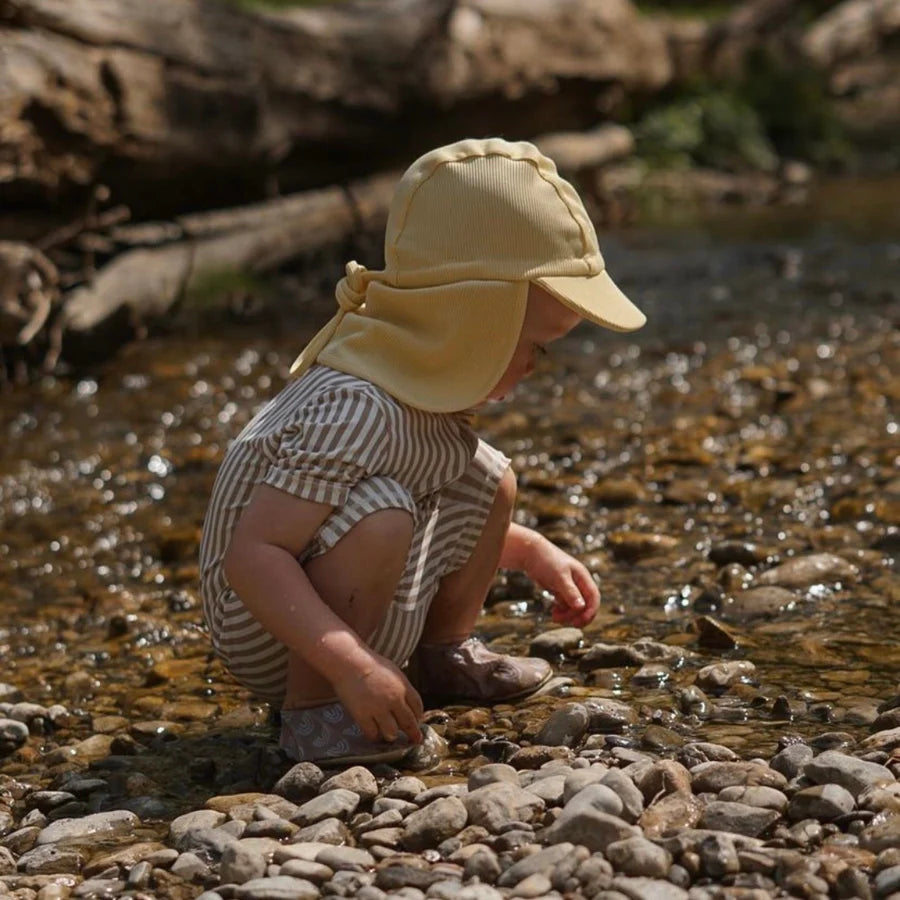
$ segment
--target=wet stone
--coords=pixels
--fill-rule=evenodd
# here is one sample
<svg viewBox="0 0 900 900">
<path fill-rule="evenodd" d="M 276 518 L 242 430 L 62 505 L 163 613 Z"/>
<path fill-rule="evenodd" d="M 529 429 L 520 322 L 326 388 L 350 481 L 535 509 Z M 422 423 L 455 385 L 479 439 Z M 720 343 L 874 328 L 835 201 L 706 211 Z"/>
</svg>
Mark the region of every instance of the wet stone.
<svg viewBox="0 0 900 900">
<path fill-rule="evenodd" d="M 697 793 L 709 792 L 718 794 L 723 788 L 738 785 L 758 785 L 782 789 L 787 781 L 780 773 L 762 764 L 753 762 L 707 762 L 691 768 L 693 790 Z"/>
<path fill-rule="evenodd" d="M 50 844 L 36 847 L 22 855 L 18 861 L 18 870 L 30 875 L 80 872 L 84 863 L 84 856 L 75 850 L 69 849 Z"/>
<path fill-rule="evenodd" d="M 88 840 L 94 841 L 132 832 L 140 823 L 138 817 L 129 811 L 115 810 L 108 812 L 94 814 L 75 819 L 61 819 L 50 824 L 39 833 L 37 840 L 38 845 L 61 843 L 74 843 Z"/>
<path fill-rule="evenodd" d="M 798 791 L 791 799 L 788 807 L 787 814 L 793 821 L 813 818 L 822 821 L 831 821 L 852 811 L 855 806 L 854 796 L 838 784 L 823 784 Z"/>
<path fill-rule="evenodd" d="M 821 553 L 788 560 L 784 563 L 759 575 L 757 580 L 760 585 L 777 585 L 790 588 L 804 588 L 816 584 L 838 582 L 848 584 L 855 582 L 859 575 L 858 567 L 833 554 Z"/>
<path fill-rule="evenodd" d="M 696 684 L 705 691 L 722 691 L 735 684 L 752 678 L 756 670 L 756 666 L 748 660 L 734 660 L 714 664 L 704 667 L 697 673 Z"/>
<path fill-rule="evenodd" d="M 638 724 L 639 719 L 636 710 L 627 704 L 613 699 L 596 697 L 589 697 L 582 701 L 582 705 L 586 708 L 590 716 L 589 728 L 591 732 L 604 733 L 622 733 L 630 726 Z"/>
<path fill-rule="evenodd" d="M 590 721 L 590 715 L 586 707 L 579 703 L 570 703 L 553 712 L 543 726 L 535 739 L 537 744 L 551 746 L 564 746 L 573 747 L 579 742 L 586 732 Z"/>
<path fill-rule="evenodd" d="M 330 845 L 342 845 L 349 840 L 350 834 L 346 824 L 336 817 L 328 817 L 297 831 L 291 840 L 301 843 L 322 843 Z"/>
<path fill-rule="evenodd" d="M 29 730 L 27 725 L 22 722 L 6 718 L 0 718 L 0 756 L 8 755 L 13 752 L 26 743 L 29 737 Z"/>
<path fill-rule="evenodd" d="M 780 813 L 774 810 L 751 806 L 740 802 L 712 801 L 705 807 L 699 822 L 699 827 L 719 831 L 724 831 L 756 837 L 764 833 L 772 824 L 780 819 Z"/>
<path fill-rule="evenodd" d="M 198 829 L 210 829 L 215 828 L 226 821 L 226 814 L 213 810 L 197 810 L 179 816 L 170 823 L 169 832 L 169 838 L 177 846 L 188 832 Z"/>
<path fill-rule="evenodd" d="M 732 786 L 723 789 L 718 796 L 719 801 L 739 803 L 755 807 L 783 812 L 789 803 L 788 798 L 783 792 L 773 788 L 758 786 Z"/>
<path fill-rule="evenodd" d="M 721 615 L 729 619 L 740 621 L 751 620 L 759 618 L 775 616 L 793 608 L 796 604 L 798 599 L 793 592 L 784 588 L 775 586 L 760 586 L 738 592 L 724 603 L 721 610 Z"/>
<path fill-rule="evenodd" d="M 580 648 L 583 640 L 583 633 L 581 629 L 573 627 L 562 627 L 553 629 L 540 633 L 531 642 L 529 651 L 531 655 L 554 661 Z"/>
<path fill-rule="evenodd" d="M 805 777 L 819 784 L 832 783 L 839 785 L 848 791 L 855 797 L 867 789 L 880 785 L 894 783 L 896 779 L 886 767 L 835 751 L 825 751 L 804 765 L 802 771 Z"/>
</svg>

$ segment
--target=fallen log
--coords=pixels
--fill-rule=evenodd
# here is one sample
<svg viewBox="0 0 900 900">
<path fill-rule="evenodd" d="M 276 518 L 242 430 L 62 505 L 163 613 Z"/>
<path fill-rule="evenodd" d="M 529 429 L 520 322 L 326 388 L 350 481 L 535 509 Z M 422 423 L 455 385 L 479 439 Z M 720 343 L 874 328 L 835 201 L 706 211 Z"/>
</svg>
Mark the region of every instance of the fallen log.
<svg viewBox="0 0 900 900">
<path fill-rule="evenodd" d="M 252 11 L 217 0 L 0 0 L 0 207 L 57 202 L 75 189 L 102 181 L 139 219 L 237 203 L 332 184 L 401 166 L 420 152 L 466 135 L 501 134 L 512 139 L 550 131 L 593 128 L 623 96 L 656 90 L 667 83 L 672 70 L 662 30 L 626 0 L 539 0 L 395 0 L 328 3 L 321 6 Z"/>
</svg>

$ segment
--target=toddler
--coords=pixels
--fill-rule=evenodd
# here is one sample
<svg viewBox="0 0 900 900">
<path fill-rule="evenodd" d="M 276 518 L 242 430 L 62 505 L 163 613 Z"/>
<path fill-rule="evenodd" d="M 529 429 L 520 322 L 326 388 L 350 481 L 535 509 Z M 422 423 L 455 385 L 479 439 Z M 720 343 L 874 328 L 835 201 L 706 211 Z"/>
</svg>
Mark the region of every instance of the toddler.
<svg viewBox="0 0 900 900">
<path fill-rule="evenodd" d="M 385 235 L 385 269 L 372 272 L 352 261 L 335 289 L 339 311 L 302 352 L 291 370 L 296 376 L 247 426 L 227 452 L 210 500 L 200 551 L 204 612 L 214 648 L 239 682 L 281 707 L 281 746 L 291 758 L 333 764 L 398 760 L 421 737 L 422 695 L 432 703 L 460 701 L 488 704 L 530 696 L 546 686 L 553 672 L 546 661 L 494 653 L 471 636 L 497 567 L 519 569 L 554 597 L 554 621 L 582 627 L 594 617 L 600 599 L 586 567 L 533 530 L 511 522 L 516 483 L 507 458 L 477 437 L 469 425 L 473 410 L 488 400 L 503 398 L 533 369 L 537 355 L 584 319 L 620 332 L 640 328 L 646 319 L 607 275 L 594 230 L 575 190 L 533 144 L 492 139 L 463 141 L 426 153 L 402 176 L 392 202 Z"/>
</svg>

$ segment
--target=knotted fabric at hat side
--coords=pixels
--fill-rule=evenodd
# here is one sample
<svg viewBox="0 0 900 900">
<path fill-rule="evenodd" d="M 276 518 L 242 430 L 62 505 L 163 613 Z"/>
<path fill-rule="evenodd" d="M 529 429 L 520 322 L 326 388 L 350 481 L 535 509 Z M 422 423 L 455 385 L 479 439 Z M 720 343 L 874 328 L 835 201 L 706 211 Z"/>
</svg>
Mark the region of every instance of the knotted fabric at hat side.
<svg viewBox="0 0 900 900">
<path fill-rule="evenodd" d="M 485 400 L 509 364 L 520 334 L 527 304 L 528 282 L 469 281 L 418 288 L 396 288 L 373 280 L 369 285 L 364 309 L 345 317 L 319 356 L 320 363 L 375 383 L 402 402 L 425 411 L 445 413 L 463 411 Z"/>
<path fill-rule="evenodd" d="M 329 343 L 347 313 L 354 313 L 361 309 L 365 302 L 367 286 L 373 275 L 363 266 L 354 261 L 349 261 L 345 267 L 345 276 L 336 284 L 335 295 L 339 309 L 329 322 L 315 335 L 291 366 L 290 373 L 299 376 L 315 363 L 324 347 Z"/>
</svg>

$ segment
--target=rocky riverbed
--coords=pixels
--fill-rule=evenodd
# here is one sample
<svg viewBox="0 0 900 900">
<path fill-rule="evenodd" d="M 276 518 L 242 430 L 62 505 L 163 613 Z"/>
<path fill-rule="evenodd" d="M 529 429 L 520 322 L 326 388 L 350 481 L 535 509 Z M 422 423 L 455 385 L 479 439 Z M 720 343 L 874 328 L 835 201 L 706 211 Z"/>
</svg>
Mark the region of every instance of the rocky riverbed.
<svg viewBox="0 0 900 900">
<path fill-rule="evenodd" d="M 553 627 L 546 599 L 513 572 L 499 578 L 478 631 L 493 646 L 551 658 L 564 679 L 550 695 L 491 709 L 456 706 L 427 711 L 431 743 L 399 767 L 326 771 L 282 757 L 268 708 L 238 688 L 209 653 L 198 606 L 196 552 L 205 501 L 226 442 L 281 383 L 301 337 L 259 322 L 210 336 L 201 329 L 134 346 L 99 373 L 49 379 L 3 397 L 0 473 L 0 897 L 302 898 L 319 896 L 472 898 L 887 897 L 900 894 L 900 698 L 898 531 L 900 524 L 897 245 L 881 239 L 736 237 L 718 225 L 700 234 L 633 233 L 604 243 L 612 270 L 652 317 L 646 332 L 628 338 L 579 328 L 511 402 L 482 411 L 479 428 L 512 458 L 520 479 L 519 516 L 582 558 L 602 584 L 603 610 L 584 631 Z"/>
</svg>

